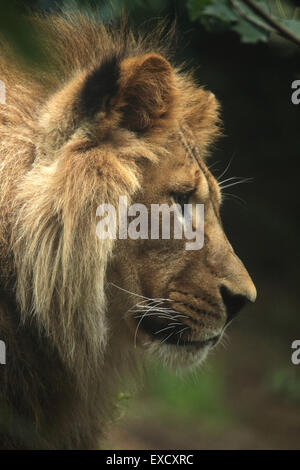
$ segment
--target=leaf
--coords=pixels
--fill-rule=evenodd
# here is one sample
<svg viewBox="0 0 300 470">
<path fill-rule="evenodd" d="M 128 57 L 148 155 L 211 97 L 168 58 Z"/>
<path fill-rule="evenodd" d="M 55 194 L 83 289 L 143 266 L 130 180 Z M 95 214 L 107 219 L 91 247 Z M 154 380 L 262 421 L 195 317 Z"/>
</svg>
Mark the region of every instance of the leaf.
<svg viewBox="0 0 300 470">
<path fill-rule="evenodd" d="M 203 0 L 193 0 L 189 2 L 191 19 L 198 19 L 207 29 L 213 29 L 216 33 L 219 28 L 218 25 L 223 25 L 223 30 L 232 30 L 239 34 L 242 42 L 253 43 L 260 41 L 265 41 L 269 39 L 269 34 L 261 28 L 257 27 L 249 22 L 241 15 L 237 9 L 233 8 L 229 0 L 210 0 L 209 4 L 205 6 Z M 263 27 L 267 26 L 263 20 L 259 18 L 247 7 L 239 0 L 234 0 L 237 5 L 250 19 L 254 20 Z M 257 0 L 256 3 L 267 11 L 268 9 L 268 3 L 264 0 Z M 211 28 L 211 24 L 206 19 L 210 19 L 215 21 L 214 27 Z"/>
<path fill-rule="evenodd" d="M 206 7 L 203 11 L 203 15 L 213 16 L 217 18 L 223 22 L 232 22 L 237 21 L 238 17 L 236 13 L 229 4 L 227 0 L 222 0 L 216 1 L 214 0 L 212 4 Z"/>
<path fill-rule="evenodd" d="M 131 399 L 132 397 L 133 396 L 129 393 L 120 392 L 118 395 L 118 400 Z"/>
<path fill-rule="evenodd" d="M 211 0 L 189 0 L 187 4 L 188 12 L 189 10 L 189 15 L 191 20 L 194 21 L 201 18 L 204 8 L 211 4 Z"/>
<path fill-rule="evenodd" d="M 276 18 L 279 23 L 286 28 L 291 32 L 300 38 L 300 20 L 292 19 L 290 19 Z"/>
<path fill-rule="evenodd" d="M 241 41 L 245 43 L 256 43 L 260 41 L 267 41 L 269 37 L 268 33 L 256 27 L 249 23 L 245 20 L 240 20 L 237 24 L 232 27 L 232 31 L 233 30 L 239 34 L 241 38 Z"/>
</svg>

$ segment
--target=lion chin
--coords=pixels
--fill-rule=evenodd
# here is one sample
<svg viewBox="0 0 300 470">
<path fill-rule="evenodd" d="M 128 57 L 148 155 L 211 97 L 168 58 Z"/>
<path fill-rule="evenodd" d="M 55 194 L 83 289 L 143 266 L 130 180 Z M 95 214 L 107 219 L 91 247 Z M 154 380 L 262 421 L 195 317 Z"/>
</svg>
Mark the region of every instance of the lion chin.
<svg viewBox="0 0 300 470">
<path fill-rule="evenodd" d="M 165 38 L 157 31 L 142 40 L 135 40 L 125 27 L 116 30 L 93 19 L 93 15 L 66 11 L 61 15 L 36 15 L 27 19 L 39 36 L 48 68 L 41 73 L 13 57 L 12 47 L 0 38 L 0 76 L 6 87 L 6 103 L 0 107 L 0 339 L 7 347 L 7 363 L 0 366 L 1 409 L 8 420 L 1 420 L 0 449 L 91 449 L 99 447 L 99 442 L 117 409 L 116 398 L 121 387 L 140 370 L 140 351 L 155 355 L 163 363 L 176 369 L 193 368 L 202 363 L 210 350 L 218 343 L 225 329 L 244 305 L 255 300 L 256 290 L 246 269 L 234 252 L 223 230 L 220 213 L 222 194 L 220 186 L 206 165 L 210 146 L 220 134 L 219 104 L 214 95 L 196 83 L 191 74 L 173 66 L 169 60 Z M 119 214 L 120 197 L 132 208 L 140 207 L 147 215 L 152 207 L 172 207 L 167 225 L 170 230 L 166 237 L 161 230 L 152 233 L 151 219 L 146 218 L 143 234 L 135 224 L 134 236 L 125 236 L 118 218 L 113 230 L 123 236 L 98 237 L 105 206 Z M 172 228 L 185 226 L 182 210 L 187 204 L 190 208 L 189 217 L 191 232 L 199 235 L 196 245 L 185 232 L 178 238 Z"/>
<path fill-rule="evenodd" d="M 210 344 L 203 344 L 203 346 L 196 347 L 192 346 L 180 346 L 165 344 L 154 342 L 146 342 L 143 346 L 150 354 L 154 356 L 167 367 L 177 371 L 190 371 L 199 368 L 205 360 L 211 347 Z"/>
</svg>

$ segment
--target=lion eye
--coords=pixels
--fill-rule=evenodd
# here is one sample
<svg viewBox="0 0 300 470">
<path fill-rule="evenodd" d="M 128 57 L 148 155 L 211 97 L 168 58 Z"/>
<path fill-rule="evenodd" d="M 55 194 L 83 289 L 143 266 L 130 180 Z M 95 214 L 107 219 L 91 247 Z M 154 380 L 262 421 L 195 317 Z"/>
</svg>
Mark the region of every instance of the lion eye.
<svg viewBox="0 0 300 470">
<path fill-rule="evenodd" d="M 192 190 L 184 193 L 182 192 L 174 192 L 171 194 L 173 199 L 176 204 L 180 205 L 182 213 L 184 213 L 184 205 L 189 203 L 189 200 L 191 196 L 195 191 L 195 189 Z"/>
</svg>

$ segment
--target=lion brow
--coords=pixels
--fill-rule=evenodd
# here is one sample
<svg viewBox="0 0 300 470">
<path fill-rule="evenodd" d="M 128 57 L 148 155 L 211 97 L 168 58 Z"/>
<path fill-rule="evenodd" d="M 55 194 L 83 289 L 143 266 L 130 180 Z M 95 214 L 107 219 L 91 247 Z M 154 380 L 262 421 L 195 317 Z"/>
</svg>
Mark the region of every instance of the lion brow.
<svg viewBox="0 0 300 470">
<path fill-rule="evenodd" d="M 199 153 L 197 148 L 196 145 L 194 145 L 192 146 L 187 140 L 185 136 L 185 130 L 183 130 L 183 127 L 179 125 L 179 134 L 182 142 L 191 159 L 197 163 L 201 170 L 203 170 L 202 166 L 201 166 Z M 190 131 L 191 133 L 193 132 L 191 131 Z"/>
<path fill-rule="evenodd" d="M 196 144 L 192 145 L 188 142 L 184 134 L 190 132 L 192 139 L 193 143 L 195 141 L 192 130 L 191 129 L 185 130 L 187 129 L 184 130 L 182 126 L 179 125 L 179 134 L 182 142 L 191 159 L 197 163 L 201 171 L 202 171 L 206 178 L 208 183 L 209 189 L 210 198 L 214 209 L 214 211 L 218 218 L 219 218 L 218 212 L 215 201 L 213 199 L 211 195 L 213 192 L 211 188 L 211 186 L 209 182 L 209 173 L 205 165 L 201 160 L 200 154 L 198 148 Z"/>
<path fill-rule="evenodd" d="M 182 142 L 191 159 L 196 162 L 202 172 L 203 172 L 207 179 L 208 179 L 209 175 L 208 169 L 207 169 L 205 164 L 202 160 L 200 154 L 199 149 L 195 141 L 195 138 L 193 133 L 191 129 L 190 128 L 186 129 L 187 128 L 184 129 L 180 124 L 179 127 L 179 134 Z M 192 141 L 192 144 L 188 142 L 185 136 L 188 132 L 189 133 L 191 137 Z"/>
</svg>

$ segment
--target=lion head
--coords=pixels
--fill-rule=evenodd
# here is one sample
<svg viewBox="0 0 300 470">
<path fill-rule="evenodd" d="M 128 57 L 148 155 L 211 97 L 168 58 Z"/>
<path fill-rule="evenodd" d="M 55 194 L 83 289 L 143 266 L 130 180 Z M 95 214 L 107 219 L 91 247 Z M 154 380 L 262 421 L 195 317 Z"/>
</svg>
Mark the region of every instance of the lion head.
<svg viewBox="0 0 300 470">
<path fill-rule="evenodd" d="M 143 51 L 140 46 L 116 45 L 106 38 L 106 49 L 102 50 L 83 66 L 76 66 L 71 74 L 42 104 L 38 113 L 34 160 L 31 168 L 19 183 L 17 198 L 19 210 L 15 231 L 14 251 L 17 268 L 17 297 L 23 311 L 38 316 L 40 324 L 54 340 L 64 357 L 78 364 L 78 348 L 81 344 L 82 358 L 97 357 L 118 330 L 126 337 L 127 347 L 139 346 L 160 356 L 167 362 L 176 365 L 189 365 L 201 362 L 208 350 L 218 342 L 228 324 L 246 302 L 256 300 L 255 288 L 245 268 L 234 252 L 223 231 L 220 215 L 222 196 L 218 183 L 207 167 L 205 161 L 209 146 L 219 133 L 218 103 L 214 95 L 195 84 L 191 76 L 173 67 L 161 53 Z M 186 239 L 173 236 L 166 240 L 161 234 L 155 238 L 99 239 L 96 234 L 98 204 L 110 204 L 118 208 L 120 197 L 126 196 L 130 204 L 138 203 L 150 208 L 151 204 L 204 205 L 204 243 L 200 250 L 186 250 Z M 178 214 L 173 213 L 170 222 L 171 226 Z"/>
</svg>

